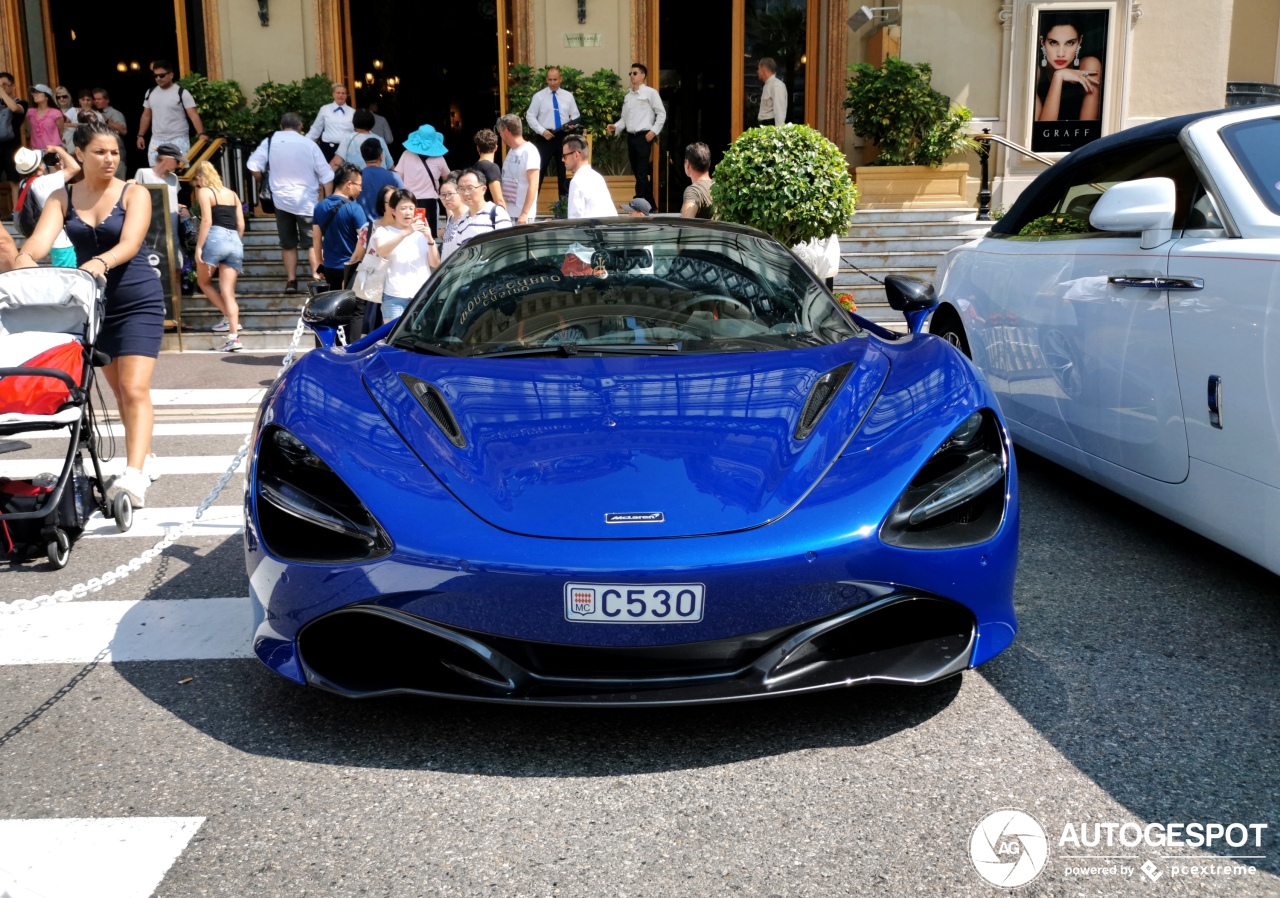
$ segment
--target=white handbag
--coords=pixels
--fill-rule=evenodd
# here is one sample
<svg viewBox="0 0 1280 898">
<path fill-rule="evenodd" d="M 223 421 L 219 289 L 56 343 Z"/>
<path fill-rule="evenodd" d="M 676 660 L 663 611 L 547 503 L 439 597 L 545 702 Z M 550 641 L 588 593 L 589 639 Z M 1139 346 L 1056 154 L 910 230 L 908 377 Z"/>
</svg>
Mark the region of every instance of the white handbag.
<svg viewBox="0 0 1280 898">
<path fill-rule="evenodd" d="M 366 252 L 358 266 L 352 285 L 353 290 L 357 296 L 366 301 L 380 303 L 382 299 L 389 260 L 375 255 L 371 252 Z"/>
</svg>

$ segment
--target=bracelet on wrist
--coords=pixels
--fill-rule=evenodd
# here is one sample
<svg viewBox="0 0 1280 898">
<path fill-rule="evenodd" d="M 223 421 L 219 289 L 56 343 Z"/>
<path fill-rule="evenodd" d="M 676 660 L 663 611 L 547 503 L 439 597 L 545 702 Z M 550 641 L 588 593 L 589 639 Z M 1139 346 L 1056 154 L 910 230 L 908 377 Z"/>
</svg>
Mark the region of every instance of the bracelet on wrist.
<svg viewBox="0 0 1280 898">
<path fill-rule="evenodd" d="M 104 268 L 104 277 L 110 270 L 111 266 L 100 256 L 94 255 L 96 256 L 91 257 L 91 260 L 95 260 L 101 262 Z"/>
</svg>

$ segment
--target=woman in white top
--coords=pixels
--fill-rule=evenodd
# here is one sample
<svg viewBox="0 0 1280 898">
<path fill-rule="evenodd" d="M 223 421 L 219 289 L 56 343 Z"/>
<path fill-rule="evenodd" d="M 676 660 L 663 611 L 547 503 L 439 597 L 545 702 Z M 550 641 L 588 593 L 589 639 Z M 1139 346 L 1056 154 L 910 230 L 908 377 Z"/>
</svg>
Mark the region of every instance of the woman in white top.
<svg viewBox="0 0 1280 898">
<path fill-rule="evenodd" d="M 395 211 L 392 225 L 375 228 L 371 239 L 370 250 L 380 258 L 390 260 L 386 272 L 382 301 L 383 321 L 390 321 L 400 316 L 440 262 L 435 243 L 425 222 L 416 217 L 417 204 L 414 194 L 406 189 L 399 189 L 391 194 L 386 204 Z"/>
</svg>

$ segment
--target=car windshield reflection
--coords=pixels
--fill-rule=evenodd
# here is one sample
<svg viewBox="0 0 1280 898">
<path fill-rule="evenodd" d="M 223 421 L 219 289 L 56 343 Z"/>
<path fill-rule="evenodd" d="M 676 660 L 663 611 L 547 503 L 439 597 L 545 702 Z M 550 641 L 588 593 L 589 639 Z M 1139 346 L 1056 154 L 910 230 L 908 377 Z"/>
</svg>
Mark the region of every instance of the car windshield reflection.
<svg viewBox="0 0 1280 898">
<path fill-rule="evenodd" d="M 459 250 L 402 318 L 388 342 L 401 348 L 470 357 L 567 356 L 601 354 L 669 355 L 674 353 L 755 352 L 839 343 L 861 331 L 807 269 L 775 241 L 736 230 L 656 224 L 558 227 L 500 236 Z"/>
</svg>

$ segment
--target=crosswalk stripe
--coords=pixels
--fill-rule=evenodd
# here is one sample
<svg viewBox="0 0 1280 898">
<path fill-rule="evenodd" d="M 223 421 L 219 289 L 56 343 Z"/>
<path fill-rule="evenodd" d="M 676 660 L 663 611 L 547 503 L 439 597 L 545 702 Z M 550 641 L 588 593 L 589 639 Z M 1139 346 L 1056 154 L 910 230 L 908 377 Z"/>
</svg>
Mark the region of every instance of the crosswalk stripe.
<svg viewBox="0 0 1280 898">
<path fill-rule="evenodd" d="M 184 436 L 204 436 L 233 435 L 242 436 L 248 433 L 253 424 L 248 421 L 220 422 L 156 423 L 153 429 L 153 437 Z M 4 440 L 16 440 L 27 441 L 39 439 L 67 439 L 68 434 L 67 429 L 56 431 L 40 431 L 22 432 L 5 436 Z M 98 427 L 104 436 L 108 433 L 121 438 L 124 434 L 123 425 L 117 422 L 111 424 L 109 429 L 103 426 Z"/>
<path fill-rule="evenodd" d="M 223 598 L 129 601 L 79 601 L 47 606 L 17 614 L 0 615 L 0 665 L 88 663 L 109 647 L 104 662 L 230 659 L 251 657 L 252 603 L 251 598 Z M 89 890 L 81 895 L 98 894 Z"/>
<path fill-rule="evenodd" d="M 196 506 L 186 507 L 148 507 L 135 510 L 132 524 L 129 530 L 122 533 L 117 530 L 113 520 L 104 519 L 99 511 L 89 518 L 82 538 L 108 538 L 117 537 L 158 539 L 163 537 L 167 529 L 177 526 L 194 517 Z M 209 507 L 188 533 L 189 537 L 223 537 L 241 533 L 244 525 L 243 508 L 239 504 Z"/>
<path fill-rule="evenodd" d="M 221 389 L 151 389 L 152 403 L 158 406 L 217 405 L 258 405 L 265 394 L 265 388 L 255 388 Z"/>
<path fill-rule="evenodd" d="M 136 818 L 77 818 L 0 820 L 0 894 L 14 898 L 148 898 L 206 820 L 202 817 L 140 817 Z"/>
<path fill-rule="evenodd" d="M 230 465 L 234 455 L 211 455 L 207 456 L 160 456 L 153 463 L 158 474 L 166 475 L 222 474 Z M 56 474 L 61 471 L 64 463 L 64 458 L 6 459 L 0 455 L 0 475 L 15 479 L 28 479 L 45 472 Z M 119 457 L 102 464 L 104 475 L 121 474 L 125 467 L 125 458 Z"/>
</svg>

